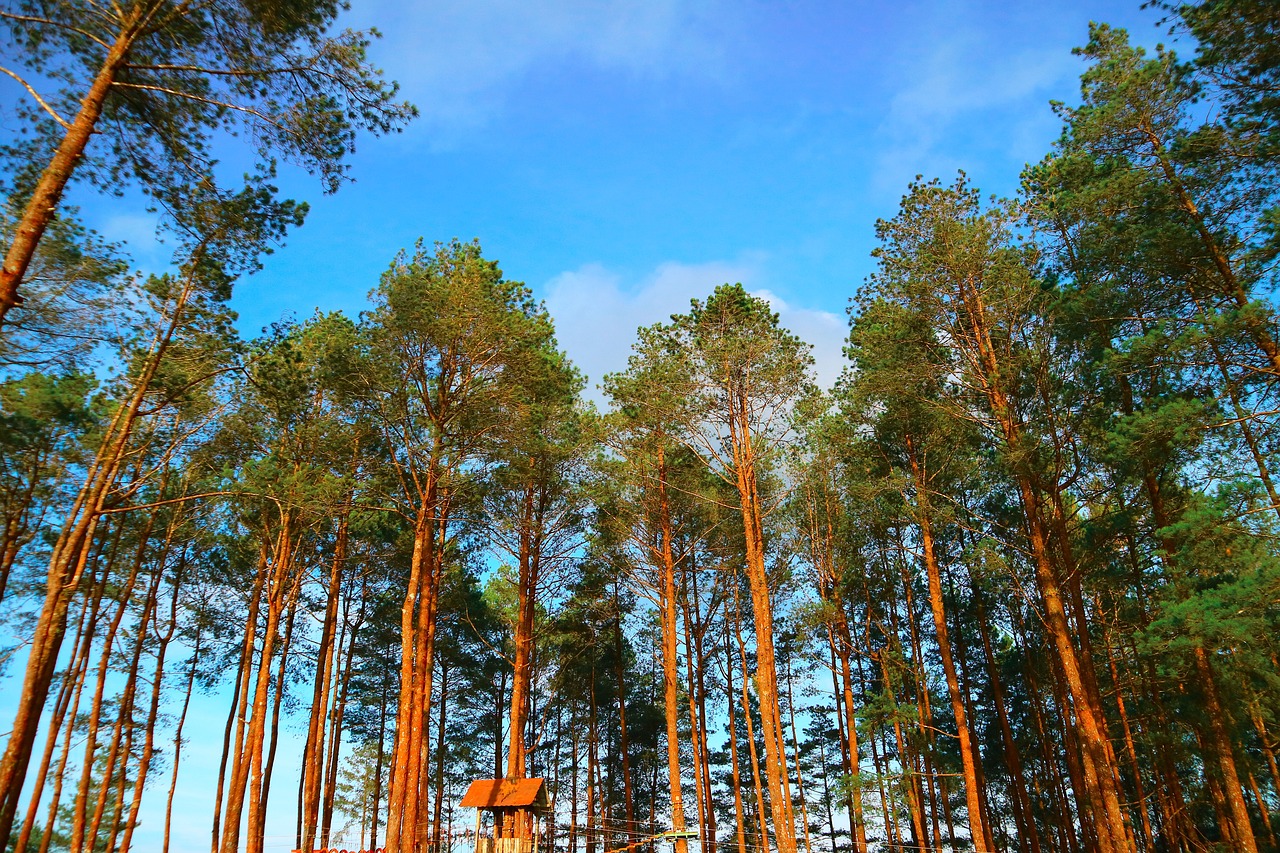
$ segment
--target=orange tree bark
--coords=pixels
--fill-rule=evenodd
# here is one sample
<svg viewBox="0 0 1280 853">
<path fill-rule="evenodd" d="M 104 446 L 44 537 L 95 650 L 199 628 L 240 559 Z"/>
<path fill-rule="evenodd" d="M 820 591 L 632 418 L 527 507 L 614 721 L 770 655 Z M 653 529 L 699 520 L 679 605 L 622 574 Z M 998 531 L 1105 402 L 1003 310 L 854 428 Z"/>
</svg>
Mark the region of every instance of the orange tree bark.
<svg viewBox="0 0 1280 853">
<path fill-rule="evenodd" d="M 665 449 L 659 444 L 656 459 L 657 472 L 656 477 L 658 524 L 661 560 L 661 584 L 659 599 L 662 645 L 663 687 L 663 702 L 666 731 L 668 782 L 670 789 L 670 806 L 673 829 L 682 833 L 686 827 L 681 779 L 679 728 L 679 682 L 676 571 L 665 459 Z M 687 853 L 688 847 L 686 838 L 676 838 L 676 853 Z"/>
<path fill-rule="evenodd" d="M 69 510 L 51 554 L 45 594 L 32 637 L 14 721 L 0 765 L 0 839 L 10 836 L 32 749 L 66 629 L 67 610 L 83 576 L 103 510 L 125 460 L 143 402 L 177 330 L 183 321 L 185 308 L 195 286 L 195 262 L 170 309 L 169 319 L 157 332 L 129 394 L 106 427 L 98 450 L 88 467 L 84 483 Z"/>
<path fill-rule="evenodd" d="M 917 522 L 921 538 L 921 548 L 927 575 L 931 611 L 941 660 L 959 740 L 971 837 L 976 852 L 985 853 L 991 850 L 991 843 L 984 830 L 977 772 L 979 762 L 978 749 L 970 728 L 960 687 L 948 634 L 939 563 L 934 539 L 929 497 L 930 484 L 926 464 L 920 457 L 913 439 L 907 437 L 908 460 L 914 475 L 917 505 Z"/>
<path fill-rule="evenodd" d="M 71 175 L 82 158 L 103 110 L 106 99 L 144 22 L 142 6 L 136 6 L 108 51 L 81 104 L 75 120 L 66 128 L 66 133 L 49 164 L 43 172 L 17 226 L 14 239 L 7 252 L 0 274 L 0 328 L 10 308 L 23 304 L 18 289 L 27 271 L 42 236 L 54 216 Z"/>
<path fill-rule="evenodd" d="M 765 565 L 763 519 L 752 434 L 748 417 L 747 390 L 741 388 L 731 401 L 734 407 L 730 428 L 738 492 L 740 500 L 746 550 L 746 572 L 753 610 L 757 661 L 756 682 L 767 765 L 766 777 L 770 792 L 770 807 L 775 842 L 780 853 L 796 853 L 796 837 L 793 808 L 787 777 L 788 766 L 778 692 L 778 680 L 774 640 L 773 610 L 769 577 Z"/>
</svg>

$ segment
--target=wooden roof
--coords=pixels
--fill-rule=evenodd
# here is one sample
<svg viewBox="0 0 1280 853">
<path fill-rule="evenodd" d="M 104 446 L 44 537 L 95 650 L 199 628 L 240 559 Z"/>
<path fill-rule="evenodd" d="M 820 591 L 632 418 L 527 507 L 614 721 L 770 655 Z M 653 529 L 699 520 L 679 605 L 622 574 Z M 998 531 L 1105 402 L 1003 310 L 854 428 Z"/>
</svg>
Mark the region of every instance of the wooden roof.
<svg viewBox="0 0 1280 853">
<path fill-rule="evenodd" d="M 544 780 L 540 778 L 515 778 L 513 779 L 482 779 L 473 781 L 461 801 L 460 806 L 488 809 L 517 808 L 546 808 L 548 804 Z"/>
</svg>

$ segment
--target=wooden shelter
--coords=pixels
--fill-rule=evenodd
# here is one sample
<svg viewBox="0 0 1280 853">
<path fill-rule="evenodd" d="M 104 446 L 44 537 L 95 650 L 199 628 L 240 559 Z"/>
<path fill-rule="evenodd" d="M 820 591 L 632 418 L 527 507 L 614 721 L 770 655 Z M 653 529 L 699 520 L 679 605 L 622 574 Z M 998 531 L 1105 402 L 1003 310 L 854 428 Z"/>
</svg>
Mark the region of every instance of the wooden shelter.
<svg viewBox="0 0 1280 853">
<path fill-rule="evenodd" d="M 473 781 L 461 801 L 460 806 L 476 808 L 476 853 L 537 853 L 538 817 L 549 809 L 544 778 L 508 778 L 504 779 L 482 779 Z M 481 836 L 484 812 L 491 812 L 491 835 Z"/>
</svg>

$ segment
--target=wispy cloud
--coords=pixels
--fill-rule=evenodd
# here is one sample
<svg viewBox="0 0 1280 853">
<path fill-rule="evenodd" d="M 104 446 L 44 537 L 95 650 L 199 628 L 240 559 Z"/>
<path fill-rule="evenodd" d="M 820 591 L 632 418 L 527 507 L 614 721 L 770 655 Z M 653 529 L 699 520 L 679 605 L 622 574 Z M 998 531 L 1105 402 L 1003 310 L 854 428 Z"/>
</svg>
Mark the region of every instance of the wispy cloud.
<svg viewBox="0 0 1280 853">
<path fill-rule="evenodd" d="M 1010 53 L 991 42 L 1000 35 L 952 20 L 945 38 L 922 37 L 920 52 L 905 58 L 897 72 L 905 82 L 891 94 L 884 117 L 876 132 L 879 142 L 877 183 L 897 190 L 916 173 L 945 176 L 975 159 L 979 149 L 993 150 L 1015 160 L 1033 159 L 1043 153 L 1044 139 L 1052 136 L 1057 121 L 1046 102 L 1072 90 L 1080 62 L 1059 45 L 1040 46 Z"/>
<path fill-rule="evenodd" d="M 637 328 L 668 320 L 672 314 L 688 311 L 691 299 L 707 297 L 718 284 L 739 282 L 755 295 L 767 300 L 779 316 L 781 324 L 812 346 L 819 381 L 829 388 L 841 370 L 845 327 L 843 319 L 830 313 L 789 304 L 765 287 L 762 259 L 749 257 L 738 261 L 717 261 L 695 264 L 665 262 L 646 275 L 630 281 L 620 274 L 594 264 L 556 275 L 545 288 L 547 306 L 555 320 L 559 343 L 590 380 L 589 396 L 598 402 L 603 399 L 598 387 L 604 375 L 626 369 Z"/>
<path fill-rule="evenodd" d="M 659 80 L 688 74 L 711 80 L 725 73 L 728 54 L 727 42 L 734 18 L 731 5 L 718 0 L 692 4 L 675 0 L 561 0 L 532 4 L 515 0 L 445 0 L 441 2 L 406 4 L 380 0 L 365 5 L 355 23 L 376 22 L 385 37 L 376 50 L 379 61 L 423 112 L 423 124 L 433 132 L 482 125 L 503 107 L 515 82 L 535 69 L 557 63 L 575 63 L 596 69 Z"/>
</svg>

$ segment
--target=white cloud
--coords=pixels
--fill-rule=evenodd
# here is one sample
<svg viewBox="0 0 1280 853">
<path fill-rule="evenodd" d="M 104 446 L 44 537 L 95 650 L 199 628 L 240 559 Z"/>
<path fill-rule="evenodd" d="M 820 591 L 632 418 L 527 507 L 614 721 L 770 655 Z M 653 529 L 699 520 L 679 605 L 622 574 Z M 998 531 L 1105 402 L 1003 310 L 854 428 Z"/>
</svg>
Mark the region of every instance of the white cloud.
<svg viewBox="0 0 1280 853">
<path fill-rule="evenodd" d="M 721 76 L 726 69 L 727 37 L 733 21 L 732 9 L 718 0 L 693 4 L 672 0 L 558 0 L 531 4 L 517 0 L 446 0 L 442 2 L 403 4 L 380 0 L 365 6 L 355 24 L 377 23 L 384 36 L 375 53 L 390 78 L 400 82 L 406 95 L 422 109 L 423 123 L 434 131 L 482 124 L 502 106 L 508 85 L 541 64 L 574 61 L 634 76 L 661 79 L 690 73 L 709 80 Z"/>
<path fill-rule="evenodd" d="M 698 264 L 666 262 L 635 282 L 627 282 L 624 277 L 595 263 L 557 275 L 546 285 L 546 305 L 555 319 L 558 341 L 577 365 L 589 378 L 588 396 L 599 402 L 603 399 L 598 387 L 604 375 L 625 369 L 638 328 L 668 320 L 672 314 L 686 312 L 693 298 L 705 298 L 718 284 L 740 282 L 755 295 L 767 300 L 779 316 L 782 325 L 813 346 L 818 380 L 828 388 L 840 373 L 845 326 L 843 319 L 829 312 L 790 305 L 763 286 L 764 276 L 759 257 L 737 261 L 716 261 Z"/>
<path fill-rule="evenodd" d="M 825 388 L 832 388 L 844 365 L 843 349 L 848 331 L 846 319 L 830 312 L 794 306 L 781 299 L 767 289 L 752 290 L 754 295 L 766 300 L 779 315 L 780 323 L 803 341 L 812 345 L 818 382 Z"/>
<path fill-rule="evenodd" d="M 109 216 L 101 222 L 98 230 L 107 240 L 125 243 L 130 254 L 137 258 L 146 258 L 161 251 L 157 235 L 158 216 L 151 214 L 122 213 Z"/>
<path fill-rule="evenodd" d="M 922 39 L 928 52 L 908 57 L 898 72 L 906 82 L 893 93 L 879 128 L 878 183 L 895 191 L 916 174 L 945 177 L 975 158 L 970 150 L 975 142 L 959 135 L 970 131 L 975 121 L 985 121 L 986 134 L 978 138 L 978 144 L 999 148 L 1016 160 L 1033 159 L 1043 152 L 1045 138 L 1051 138 L 1058 121 L 1046 105 L 1050 97 L 1071 90 L 1071 82 L 1079 73 L 1079 61 L 1057 45 L 1013 52 L 990 44 L 993 35 L 957 22 L 944 38 Z"/>
</svg>

